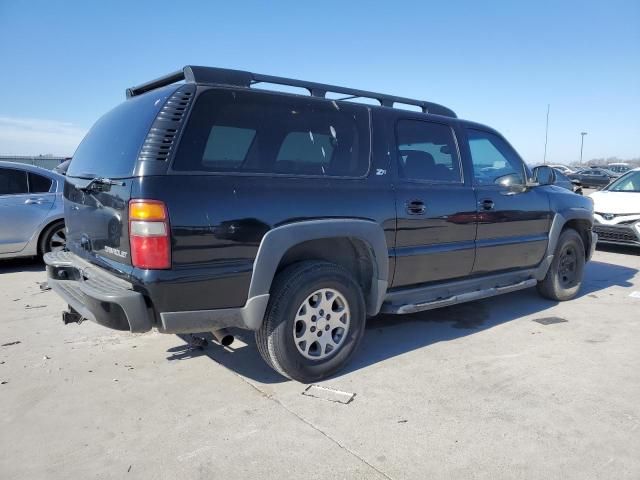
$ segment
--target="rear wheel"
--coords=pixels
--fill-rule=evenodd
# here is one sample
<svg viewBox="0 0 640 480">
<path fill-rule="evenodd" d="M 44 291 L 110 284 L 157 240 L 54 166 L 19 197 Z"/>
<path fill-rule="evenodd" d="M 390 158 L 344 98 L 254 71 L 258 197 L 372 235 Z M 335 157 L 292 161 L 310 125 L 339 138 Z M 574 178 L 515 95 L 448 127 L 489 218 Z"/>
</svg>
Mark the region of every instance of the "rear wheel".
<svg viewBox="0 0 640 480">
<path fill-rule="evenodd" d="M 66 247 L 66 238 L 65 225 L 63 221 L 59 221 L 51 224 L 44 230 L 41 236 L 39 248 L 39 253 L 41 256 L 49 252 L 54 252 L 62 250 Z"/>
<path fill-rule="evenodd" d="M 349 272 L 335 264 L 318 261 L 305 261 L 287 268 L 276 277 L 262 327 L 256 333 L 256 342 L 261 355 L 270 366 L 284 376 L 305 383 L 317 381 L 334 373 L 346 364 L 356 349 L 363 335 L 366 315 L 362 291 Z"/>
<path fill-rule="evenodd" d="M 543 296 L 550 299 L 558 301 L 563 301 L 571 299 L 577 294 L 581 286 L 583 277 L 585 262 L 585 248 L 581 237 L 578 232 L 572 229 L 566 229 L 560 236 L 553 260 L 545 278 L 537 285 L 539 293 Z"/>
</svg>

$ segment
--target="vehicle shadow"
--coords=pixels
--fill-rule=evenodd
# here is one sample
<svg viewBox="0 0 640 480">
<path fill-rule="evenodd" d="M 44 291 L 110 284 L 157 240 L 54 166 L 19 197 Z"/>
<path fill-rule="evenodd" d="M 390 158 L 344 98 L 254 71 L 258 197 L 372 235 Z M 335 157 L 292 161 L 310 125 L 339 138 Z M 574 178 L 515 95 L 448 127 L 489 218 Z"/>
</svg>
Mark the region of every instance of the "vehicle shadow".
<svg viewBox="0 0 640 480">
<path fill-rule="evenodd" d="M 337 376 L 356 371 L 420 348 L 477 333 L 528 315 L 540 314 L 544 318 L 544 312 L 558 303 L 541 298 L 534 288 L 497 297 L 409 315 L 379 315 L 368 320 L 365 335 L 359 350 L 349 364 Z M 190 347 L 190 335 L 179 335 L 185 343 L 169 349 L 169 360 L 183 360 L 204 355 L 238 374 L 260 383 L 269 384 L 287 381 L 268 366 L 259 355 L 252 331 L 234 330 L 236 341 L 229 347 L 223 347 L 216 343 L 211 334 L 198 334 L 210 343 L 202 349 Z M 592 260 L 586 267 L 585 280 L 578 298 L 614 286 L 625 287 L 634 286 L 630 281 L 638 271 L 633 268 Z"/>
<path fill-rule="evenodd" d="M 24 257 L 26 258 L 6 259 L 0 259 L 0 275 L 6 273 L 12 273 L 28 271 L 36 272 L 39 271 L 45 271 L 45 266 L 41 259 L 37 257 Z"/>
<path fill-rule="evenodd" d="M 614 253 L 631 255 L 640 256 L 640 248 L 636 247 L 620 245 L 610 244 L 597 244 L 597 251 L 602 251 Z"/>
</svg>

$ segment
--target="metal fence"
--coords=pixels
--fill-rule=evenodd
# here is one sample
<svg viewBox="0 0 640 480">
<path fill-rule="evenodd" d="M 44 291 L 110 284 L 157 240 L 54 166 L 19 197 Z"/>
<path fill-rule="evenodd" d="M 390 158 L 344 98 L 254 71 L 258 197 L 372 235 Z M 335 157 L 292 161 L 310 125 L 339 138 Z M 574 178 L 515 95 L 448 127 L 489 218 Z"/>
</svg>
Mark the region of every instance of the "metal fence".
<svg viewBox="0 0 640 480">
<path fill-rule="evenodd" d="M 65 157 L 41 156 L 18 156 L 0 155 L 0 161 L 6 161 L 10 162 L 23 163 L 33 165 L 48 169 L 52 169 L 66 159 Z"/>
</svg>

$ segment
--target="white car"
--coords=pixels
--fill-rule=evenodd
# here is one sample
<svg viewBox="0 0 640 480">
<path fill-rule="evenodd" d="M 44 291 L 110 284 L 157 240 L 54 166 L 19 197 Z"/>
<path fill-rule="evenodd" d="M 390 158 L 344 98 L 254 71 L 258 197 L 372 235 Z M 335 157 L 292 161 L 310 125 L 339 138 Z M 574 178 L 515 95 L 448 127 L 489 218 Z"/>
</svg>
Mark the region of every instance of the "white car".
<svg viewBox="0 0 640 480">
<path fill-rule="evenodd" d="M 628 172 L 601 190 L 590 195 L 594 202 L 594 232 L 598 234 L 598 242 L 638 246 L 640 247 L 640 168 Z"/>
<path fill-rule="evenodd" d="M 559 170 L 565 175 L 568 175 L 576 172 L 575 171 L 569 167 L 565 165 L 559 164 L 552 164 L 554 165 L 549 165 L 549 167 Z"/>
</svg>

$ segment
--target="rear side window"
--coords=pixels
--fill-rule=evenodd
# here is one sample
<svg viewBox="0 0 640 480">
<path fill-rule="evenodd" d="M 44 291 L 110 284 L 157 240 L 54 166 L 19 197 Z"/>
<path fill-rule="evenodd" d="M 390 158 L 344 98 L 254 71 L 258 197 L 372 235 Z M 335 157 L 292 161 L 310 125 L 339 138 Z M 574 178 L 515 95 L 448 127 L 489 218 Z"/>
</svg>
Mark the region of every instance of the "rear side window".
<svg viewBox="0 0 640 480">
<path fill-rule="evenodd" d="M 210 131 L 206 144 L 202 160 L 204 165 L 216 168 L 217 165 L 226 168 L 234 169 L 239 167 L 246 157 L 255 136 L 256 130 L 251 129 L 221 126 L 213 126 Z"/>
<path fill-rule="evenodd" d="M 27 175 L 25 171 L 17 170 L 9 168 L 5 169 L 0 167 L 0 195 L 23 194 L 28 193 Z"/>
<path fill-rule="evenodd" d="M 194 107 L 179 146 L 173 166 L 175 171 L 225 172 L 360 177 L 367 173 L 369 166 L 369 136 L 368 113 L 365 107 L 316 100 L 253 92 L 242 92 L 226 90 L 210 90 L 201 94 Z"/>
<path fill-rule="evenodd" d="M 97 176 L 112 178 L 121 178 L 128 177 L 133 174 L 139 152 L 153 121 L 169 96 L 176 90 L 177 86 L 173 86 L 154 90 L 139 96 L 133 97 L 122 103 L 100 118 L 89 131 L 78 147 L 68 168 L 67 175 L 71 177 L 91 178 Z"/>
<path fill-rule="evenodd" d="M 52 184 L 52 180 L 44 176 L 33 173 L 28 173 L 29 181 L 29 189 L 30 193 L 45 193 L 49 192 Z"/>
</svg>

